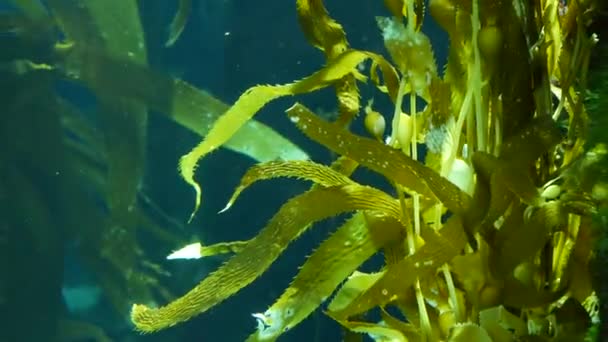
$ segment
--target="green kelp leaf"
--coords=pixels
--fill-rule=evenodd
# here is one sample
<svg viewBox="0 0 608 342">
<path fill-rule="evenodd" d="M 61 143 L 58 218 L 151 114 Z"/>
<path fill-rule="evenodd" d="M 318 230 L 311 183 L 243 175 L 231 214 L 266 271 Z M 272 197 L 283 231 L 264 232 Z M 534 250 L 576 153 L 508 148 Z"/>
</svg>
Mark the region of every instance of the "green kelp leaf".
<svg viewBox="0 0 608 342">
<path fill-rule="evenodd" d="M 448 180 L 442 177 L 431 169 L 415 161 L 398 150 L 382 144 L 375 140 L 358 136 L 351 133 L 321 119 L 301 104 L 297 103 L 286 111 L 289 117 L 307 136 L 337 153 L 353 159 L 362 165 L 385 176 L 399 185 L 416 192 L 429 199 L 438 198 L 449 209 L 457 214 L 464 214 L 469 206 L 472 198 Z"/>
<path fill-rule="evenodd" d="M 396 318 L 391 315 L 383 308 L 381 308 L 380 314 L 383 321 L 387 326 L 395 329 L 399 331 L 406 337 L 407 337 L 407 341 L 416 341 L 420 340 L 420 329 L 410 322 L 404 322 Z"/>
<path fill-rule="evenodd" d="M 165 47 L 170 47 L 178 40 L 186 25 L 191 11 L 192 5 L 192 0 L 179 0 L 178 7 L 177 11 L 170 25 L 169 30 L 169 35 L 165 43 Z"/>
<path fill-rule="evenodd" d="M 139 257 L 137 254 L 135 228 L 137 224 L 137 218 L 133 209 L 137 206 L 137 197 L 143 176 L 146 157 L 147 111 L 145 105 L 123 97 L 116 97 L 104 87 L 103 79 L 114 76 L 88 71 L 87 84 L 97 97 L 99 114 L 98 118 L 103 131 L 107 161 L 106 184 L 104 188 L 106 204 L 109 210 L 110 219 L 106 226 L 112 228 L 120 239 L 108 239 L 107 244 L 114 246 L 106 253 L 117 253 L 124 265 L 121 271 L 125 274 L 132 273 Z M 120 61 L 125 61 L 143 66 L 147 66 L 147 55 L 143 29 L 141 24 L 137 2 L 133 0 L 121 1 L 114 0 L 101 2 L 78 0 L 67 2 L 59 0 L 49 0 L 48 5 L 67 40 L 72 43 L 71 49 L 83 55 L 87 47 L 93 46 L 106 55 Z M 86 70 L 90 67 L 95 72 L 95 66 L 90 65 L 86 60 L 79 60 Z M 130 277 L 130 281 L 135 281 L 136 277 Z"/>
<path fill-rule="evenodd" d="M 273 161 L 256 165 L 250 168 L 241 179 L 241 181 L 226 205 L 220 212 L 228 210 L 236 200 L 240 193 L 252 184 L 260 180 L 264 180 L 281 177 L 291 177 L 300 179 L 309 180 L 324 187 L 337 186 L 355 183 L 351 179 L 327 166 L 310 161 Z"/>
<path fill-rule="evenodd" d="M 348 306 L 353 300 L 372 286 L 382 276 L 383 272 L 373 273 L 369 274 L 355 271 L 340 288 L 327 308 L 330 313 L 330 317 L 333 318 L 345 327 L 356 327 L 359 322 L 356 322 L 357 319 L 352 320 L 340 319 L 331 316 L 331 312 L 337 312 Z M 400 331 L 410 341 L 418 341 L 420 337 L 420 332 L 418 328 L 411 323 L 404 322 L 390 315 L 384 308 L 380 308 L 380 315 L 382 318 L 382 325 Z"/>
<path fill-rule="evenodd" d="M 296 8 L 301 29 L 309 42 L 324 53 L 327 61 L 331 61 L 337 57 L 349 48 L 349 44 L 342 26 L 337 21 L 330 17 L 328 12 L 324 5 L 322 0 L 297 0 L 296 4 Z M 360 75 L 355 70 L 352 74 L 346 75 L 341 79 L 336 81 L 335 86 L 336 94 L 338 102 L 338 111 L 339 115 L 335 122 L 346 128 L 356 116 L 360 109 L 360 97 L 357 85 L 356 80 Z"/>
<path fill-rule="evenodd" d="M 292 329 L 324 302 L 339 285 L 343 281 L 364 262 L 373 255 L 388 242 L 398 239 L 404 230 L 399 222 L 380 213 L 368 211 L 357 213 L 326 240 L 321 245 L 306 261 L 291 284 L 274 304 L 262 314 L 257 314 L 256 318 L 260 321 L 257 332 L 250 336 L 249 341 L 260 341 L 273 340 L 279 337 L 282 333 Z"/>
<path fill-rule="evenodd" d="M 338 321 L 340 324 L 351 331 L 358 333 L 366 334 L 370 337 L 376 342 L 408 342 L 408 339 L 398 330 L 394 328 L 388 326 L 382 322 L 378 323 L 374 323 L 353 321 Z"/>
<path fill-rule="evenodd" d="M 375 188 L 354 184 L 343 186 L 313 189 L 291 199 L 281 207 L 265 228 L 240 251 L 186 294 L 163 307 L 151 308 L 141 304 L 135 304 L 132 309 L 131 317 L 137 329 L 143 332 L 151 332 L 167 328 L 206 311 L 221 302 L 252 282 L 268 268 L 292 241 L 300 235 L 314 222 L 346 212 L 358 210 L 379 210 L 392 217 L 400 217 L 401 213 L 399 202 L 387 194 Z"/>
<path fill-rule="evenodd" d="M 473 323 L 460 323 L 453 327 L 447 341 L 450 342 L 492 342 L 492 340 L 486 331 L 481 327 Z"/>
<path fill-rule="evenodd" d="M 456 256 L 451 260 L 450 265 L 452 271 L 456 277 L 461 288 L 466 294 L 467 299 L 474 308 L 478 309 L 495 306 L 500 298 L 501 293 L 500 288 L 501 284 L 494 280 L 490 272 L 494 271 L 489 264 L 488 259 L 492 251 L 490 246 L 483 240 L 481 240 L 478 249 L 473 253 L 466 253 Z"/>
<path fill-rule="evenodd" d="M 357 297 L 372 286 L 382 276 L 383 272 L 371 273 L 365 273 L 357 271 L 354 271 L 340 288 L 328 306 L 328 312 L 337 312 L 345 308 Z"/>
<path fill-rule="evenodd" d="M 208 133 L 214 123 L 230 106 L 216 98 L 211 94 L 188 83 L 132 62 L 118 60 L 93 47 L 89 47 L 84 51 L 69 51 L 65 57 L 64 66 L 66 75 L 70 80 L 87 84 L 100 84 L 106 93 L 118 97 L 124 97 L 145 104 L 159 113 L 164 114 L 182 126 L 203 137 Z M 248 156 L 259 162 L 275 160 L 301 160 L 308 159 L 308 155 L 302 150 L 268 126 L 255 120 L 250 120 L 244 125 L 225 143 L 223 147 Z"/>
<path fill-rule="evenodd" d="M 494 342 L 508 342 L 520 337 L 527 333 L 527 326 L 523 319 L 511 313 L 501 305 L 479 311 L 479 324 L 490 336 Z"/>
<path fill-rule="evenodd" d="M 366 311 L 376 306 L 382 306 L 397 298 L 410 286 L 414 284 L 416 280 L 426 274 L 431 274 L 440 266 L 449 261 L 461 252 L 465 245 L 467 240 L 463 229 L 461 220 L 456 216 L 452 216 L 446 223 L 442 229 L 437 232 L 430 228 L 423 229 L 422 234 L 425 244 L 412 255 L 408 256 L 399 262 L 387 267 L 382 277 L 371 287 L 355 299 L 346 307 L 336 312 L 329 312 L 335 319 L 344 319 Z"/>
<path fill-rule="evenodd" d="M 303 32 L 308 41 L 315 47 L 323 51 L 329 59 L 331 59 L 346 51 L 349 45 L 346 39 L 346 35 L 341 25 L 329 16 L 328 13 L 321 0 L 297 0 L 296 7 L 298 14 L 298 18 Z"/>
<path fill-rule="evenodd" d="M 293 83 L 282 85 L 258 85 L 250 88 L 241 95 L 234 105 L 227 110 L 215 123 L 203 141 L 190 152 L 180 158 L 179 168 L 182 178 L 196 190 L 195 206 L 193 212 L 193 216 L 200 206 L 201 196 L 201 187 L 194 179 L 195 168 L 199 160 L 222 145 L 227 141 L 268 102 L 281 97 L 312 92 L 332 85 L 337 81 L 354 72 L 360 63 L 370 58 L 379 61 L 385 61 L 382 57 L 374 53 L 354 50 L 349 50 L 332 60 L 324 68 L 301 80 Z"/>
</svg>

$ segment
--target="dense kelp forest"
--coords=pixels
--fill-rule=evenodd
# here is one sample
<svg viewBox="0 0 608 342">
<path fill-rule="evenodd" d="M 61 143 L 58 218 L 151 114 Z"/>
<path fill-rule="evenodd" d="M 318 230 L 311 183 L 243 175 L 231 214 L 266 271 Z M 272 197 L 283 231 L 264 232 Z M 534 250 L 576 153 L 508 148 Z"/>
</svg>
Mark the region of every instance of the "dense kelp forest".
<svg viewBox="0 0 608 342">
<path fill-rule="evenodd" d="M 212 309 L 258 281 L 298 238 L 314 232 L 323 220 L 334 225 L 317 246 L 304 252 L 305 258 L 284 291 L 257 312 L 231 311 L 232 316 L 250 317 L 252 334 L 236 337 L 227 332 L 224 339 L 259 341 L 289 339 L 297 330 L 309 340 L 322 340 L 318 330 L 302 329 L 305 319 L 322 313 L 335 323 L 346 341 L 593 341 L 607 335 L 605 268 L 608 255 L 607 103 L 608 75 L 604 4 L 598 1 L 383 0 L 383 12 L 369 13 L 377 28 L 367 39 L 379 41 L 376 51 L 352 46 L 345 28 L 329 11 L 332 1 L 296 0 L 292 15 L 304 38 L 324 59 L 312 73 L 295 75 L 281 84 L 239 85 L 243 92 L 231 105 L 160 68 L 151 67 L 141 13 L 146 1 L 11 1 L 1 20 L 2 143 L 0 189 L 4 272 L 0 296 L 4 321 L 20 322 L 2 332 L 4 340 L 112 340 L 100 326 L 71 317 L 65 306 L 64 263 L 67 246 L 78 255 L 119 317 L 129 314 L 134 330 L 149 340 L 173 326 L 162 340 L 181 340 L 178 325 L 195 317 L 204 322 Z M 287 199 L 252 237 L 230 226 L 234 239 L 210 244 L 193 241 L 186 222 L 209 222 L 209 217 L 199 217 L 208 201 L 203 159 L 221 147 L 251 157 L 257 164 L 245 170 L 220 213 L 229 215 L 244 202 L 254 183 L 291 177 L 311 184 L 308 189 Z M 192 215 L 184 218 L 169 218 L 145 192 L 143 179 L 155 166 L 148 163 L 149 121 L 156 115 L 200 136 L 201 142 L 178 160 L 178 173 L 194 192 Z M 158 250 L 175 249 L 166 259 L 224 259 L 215 270 L 186 285 L 191 291 L 177 292 Z M 302 136 L 287 138 L 254 117 L 269 104 L 287 99 L 284 115 Z M 196 1 L 179 0 L 163 42 L 170 49 L 189 30 Z M 306 94 L 331 91 L 335 113 L 324 113 L 306 105 Z M 431 21 L 450 37 L 446 62 L 435 58 L 441 47 L 425 32 Z M 319 144 L 333 158 L 326 163 L 292 143 L 297 140 Z M 84 106 L 66 93 L 65 86 L 87 90 L 95 99 L 95 107 Z M 363 169 L 386 183 L 368 182 L 356 174 Z"/>
</svg>

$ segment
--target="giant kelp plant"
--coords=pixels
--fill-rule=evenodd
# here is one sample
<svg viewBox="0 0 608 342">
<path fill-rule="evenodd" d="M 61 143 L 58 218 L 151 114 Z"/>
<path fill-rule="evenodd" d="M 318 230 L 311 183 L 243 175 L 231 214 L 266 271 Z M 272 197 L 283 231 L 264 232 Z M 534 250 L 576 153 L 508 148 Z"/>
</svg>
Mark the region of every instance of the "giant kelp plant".
<svg viewBox="0 0 608 342">
<path fill-rule="evenodd" d="M 286 247 L 320 220 L 345 213 L 353 214 L 307 258 L 288 288 L 266 311 L 253 314 L 259 325 L 248 341 L 274 340 L 294 327 L 326 302 L 326 313 L 349 331 L 366 334 L 378 341 L 583 341 L 590 326 L 599 324 L 598 298 L 591 281 L 590 268 L 596 234 L 593 218 L 606 201 L 606 184 L 597 176 L 607 152 L 601 140 L 590 143 L 587 131 L 590 120 L 585 107 L 589 59 L 599 37 L 588 29 L 600 4 L 590 0 L 567 1 L 549 0 L 524 1 L 456 0 L 384 0 L 390 16 L 376 18 L 390 61 L 380 54 L 351 48 L 341 25 L 332 19 L 321 0 L 297 0 L 298 20 L 309 42 L 324 53 L 327 63 L 320 70 L 300 80 L 285 85 L 258 85 L 247 90 L 213 125 L 201 143 L 179 161 L 180 174 L 196 191 L 195 213 L 201 203 L 202 189 L 194 178 L 197 161 L 224 144 L 270 100 L 333 87 L 337 96 L 338 118 L 329 123 L 298 102 L 286 111 L 289 118 L 305 135 L 340 156 L 329 166 L 309 161 L 274 161 L 258 164 L 247 171 L 224 210 L 230 209 L 241 192 L 256 181 L 280 177 L 293 177 L 313 182 L 311 189 L 288 200 L 257 235 L 248 241 L 228 242 L 210 246 L 189 245 L 172 257 L 233 253 L 232 257 L 185 295 L 158 309 L 136 303 L 132 310 L 132 320 L 141 332 L 154 332 L 175 325 L 212 308 L 255 280 L 279 257 Z M 395 109 L 382 114 L 367 105 L 363 122 L 371 137 L 358 136 L 349 130 L 361 110 L 359 84 L 372 84 L 376 98 L 387 95 Z M 444 73 L 438 71 L 430 40 L 421 30 L 424 16 L 428 14 L 450 35 L 450 52 Z M 351 175 L 360 165 L 384 176 L 394 186 L 394 195 L 351 179 Z M 374 273 L 359 272 L 360 265 L 377 253 L 383 253 L 385 265 Z M 389 134 L 385 136 L 385 119 L 389 119 Z"/>
<path fill-rule="evenodd" d="M 1 341 L 109 341 L 108 335 L 99 327 L 68 310 L 62 297 L 64 265 L 80 264 L 115 311 L 113 317 L 123 322 L 133 300 L 152 302 L 159 299 L 168 300 L 174 296 L 166 282 L 168 271 L 154 261 L 154 253 L 185 242 L 187 233 L 158 210 L 145 191 L 148 112 L 161 114 L 203 137 L 215 119 L 230 106 L 186 82 L 152 70 L 148 63 L 148 53 L 138 2 L 134 0 L 74 1 L 52 0 L 44 1 L 12 0 L 0 2 L 0 158 L 0 249 L 3 253 L 0 281 L 0 317 L 5 324 L 0 332 Z M 251 121 L 224 146 L 261 162 L 279 159 L 308 159 L 304 152 L 269 127 L 256 121 Z M 176 38 L 184 24 L 180 19 L 187 10 L 188 1 L 184 0 L 172 27 L 169 43 Z M 95 312 L 98 322 L 111 316 Z M 82 101 L 81 93 L 90 94 L 93 99 Z"/>
</svg>

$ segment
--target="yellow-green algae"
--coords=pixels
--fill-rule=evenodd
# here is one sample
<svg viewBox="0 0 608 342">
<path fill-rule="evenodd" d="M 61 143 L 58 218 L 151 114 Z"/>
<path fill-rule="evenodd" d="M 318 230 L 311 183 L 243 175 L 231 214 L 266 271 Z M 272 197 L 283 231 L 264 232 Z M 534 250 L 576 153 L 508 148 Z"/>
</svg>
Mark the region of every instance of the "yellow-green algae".
<svg viewBox="0 0 608 342">
<path fill-rule="evenodd" d="M 219 118 L 201 143 L 179 161 L 181 175 L 196 191 L 195 213 L 201 202 L 202 191 L 195 177 L 196 164 L 207 154 L 223 145 L 269 101 L 334 86 L 338 100 L 338 119 L 330 124 L 298 102 L 286 111 L 289 118 L 307 136 L 340 156 L 339 162 L 328 167 L 309 162 L 284 162 L 256 165 L 246 174 L 226 208 L 230 207 L 240 192 L 254 181 L 279 177 L 298 177 L 316 182 L 312 189 L 287 201 L 257 236 L 243 244 L 227 262 L 183 296 L 158 309 L 134 304 L 131 318 L 139 331 L 153 332 L 187 320 L 210 309 L 260 276 L 293 240 L 320 219 L 350 211 L 356 212 L 312 253 L 284 293 L 267 310 L 254 314 L 259 328 L 248 340 L 273 340 L 294 327 L 336 292 L 327 313 L 349 331 L 367 334 L 377 341 L 450 341 L 579 340 L 591 321 L 597 320 L 596 298 L 589 279 L 591 217 L 602 199 L 592 197 L 593 185 L 572 186 L 600 149 L 585 149 L 587 117 L 580 93 L 585 91 L 586 66 L 595 38 L 581 23 L 594 17 L 595 1 L 581 1 L 564 4 L 556 0 L 520 1 L 430 0 L 428 11 L 450 36 L 450 53 L 443 78 L 437 72 L 430 42 L 421 30 L 425 10 L 423 1 L 384 0 L 392 17 L 377 19 L 391 62 L 376 53 L 351 49 L 342 26 L 330 17 L 321 0 L 297 0 L 298 20 L 309 42 L 324 53 L 328 63 L 314 74 L 286 85 L 258 85 L 249 89 Z M 391 132 L 385 141 L 358 136 L 348 130 L 360 108 L 357 82 L 365 83 L 369 79 L 378 96 L 386 94 L 393 104 Z M 358 164 L 384 176 L 395 187 L 396 197 L 349 179 Z M 375 274 L 362 274 L 356 270 L 368 257 L 382 251 L 387 264 Z M 363 314 L 376 307 L 381 308 L 382 322 L 366 321 Z M 394 318 L 383 309 L 395 306 L 408 320 Z M 418 144 L 427 146 L 428 156 L 423 160 L 417 155 Z M 473 180 L 474 190 L 463 188 L 459 177 Z M 360 63 L 371 58 L 371 67 L 361 72 Z M 417 108 L 418 97 L 427 101 L 425 108 Z M 404 98 L 409 101 L 409 111 L 403 112 Z M 347 159 L 352 167 L 340 168 Z"/>
</svg>

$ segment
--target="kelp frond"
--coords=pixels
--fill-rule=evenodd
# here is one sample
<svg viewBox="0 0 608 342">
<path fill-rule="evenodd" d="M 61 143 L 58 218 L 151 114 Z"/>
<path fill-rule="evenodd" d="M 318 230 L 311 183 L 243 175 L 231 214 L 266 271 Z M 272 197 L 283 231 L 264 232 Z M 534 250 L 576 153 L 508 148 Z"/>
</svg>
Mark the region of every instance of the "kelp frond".
<svg viewBox="0 0 608 342">
<path fill-rule="evenodd" d="M 333 84 L 345 76 L 354 72 L 359 64 L 368 59 L 373 59 L 381 65 L 388 65 L 381 56 L 374 53 L 354 50 L 349 50 L 342 54 L 321 70 L 299 81 L 289 84 L 273 86 L 269 85 L 261 85 L 250 88 L 217 120 L 202 142 L 189 153 L 183 156 L 180 160 L 179 166 L 180 172 L 185 181 L 195 189 L 196 195 L 195 207 L 191 219 L 199 208 L 202 194 L 200 185 L 194 179 L 194 171 L 199 160 L 225 143 L 249 120 L 265 105 L 272 100 L 289 95 L 295 95 L 307 93 L 324 88 Z M 395 76 L 387 66 L 385 77 L 389 78 Z"/>
<path fill-rule="evenodd" d="M 423 1 L 383 1 L 393 17 L 377 19 L 391 62 L 376 53 L 350 49 L 342 26 L 330 17 L 321 0 L 297 0 L 298 19 L 308 41 L 324 53 L 328 63 L 312 75 L 285 85 L 258 85 L 247 90 L 214 124 L 202 142 L 180 160 L 180 174 L 196 190 L 195 213 L 201 204 L 201 188 L 194 176 L 198 161 L 226 142 L 271 100 L 298 95 L 334 86 L 339 105 L 339 119 L 328 123 L 298 102 L 287 110 L 287 116 L 305 136 L 340 156 L 330 167 L 309 161 L 275 161 L 258 164 L 247 171 L 222 212 L 233 206 L 240 193 L 256 181 L 284 177 L 313 181 L 311 189 L 287 201 L 255 238 L 209 249 L 235 255 L 188 293 L 160 309 L 134 304 L 132 318 L 139 331 L 150 332 L 169 327 L 210 309 L 256 279 L 276 260 L 288 245 L 318 220 L 349 212 L 354 213 L 309 256 L 288 288 L 266 311 L 252 314 L 259 325 L 248 341 L 274 340 L 297 325 L 336 293 L 326 313 L 348 331 L 367 334 L 377 341 L 502 341 L 523 339 L 564 340 L 581 338 L 588 323 L 598 317 L 590 308 L 597 302 L 589 279 L 591 219 L 601 201 L 593 196 L 594 180 L 588 176 L 600 147 L 585 149 L 587 116 L 580 94 L 586 90 L 586 68 L 593 40 L 584 25 L 575 25 L 572 21 L 588 19 L 594 8 L 589 1 L 566 5 L 554 0 L 499 2 L 488 1 L 430 0 L 430 14 L 449 34 L 451 43 L 445 77 L 438 74 L 431 42 L 421 29 L 425 10 Z M 374 96 L 386 96 L 394 105 L 389 135 L 383 139 L 386 113 L 367 107 L 365 125 L 373 138 L 353 134 L 348 128 L 360 110 L 357 83 L 370 79 Z M 359 165 L 381 175 L 394 187 L 394 195 L 349 178 Z M 357 269 L 375 253 L 384 253 L 385 265 L 375 273 L 363 274 Z M 366 313 L 379 307 L 382 321 L 366 321 Z M 393 317 L 386 308 L 395 307 L 407 320 Z M 371 67 L 363 72 L 358 66 L 371 59 Z M 537 327 L 551 324 L 557 328 L 553 331 Z M 581 323 L 573 328 L 570 320 Z"/>
</svg>

